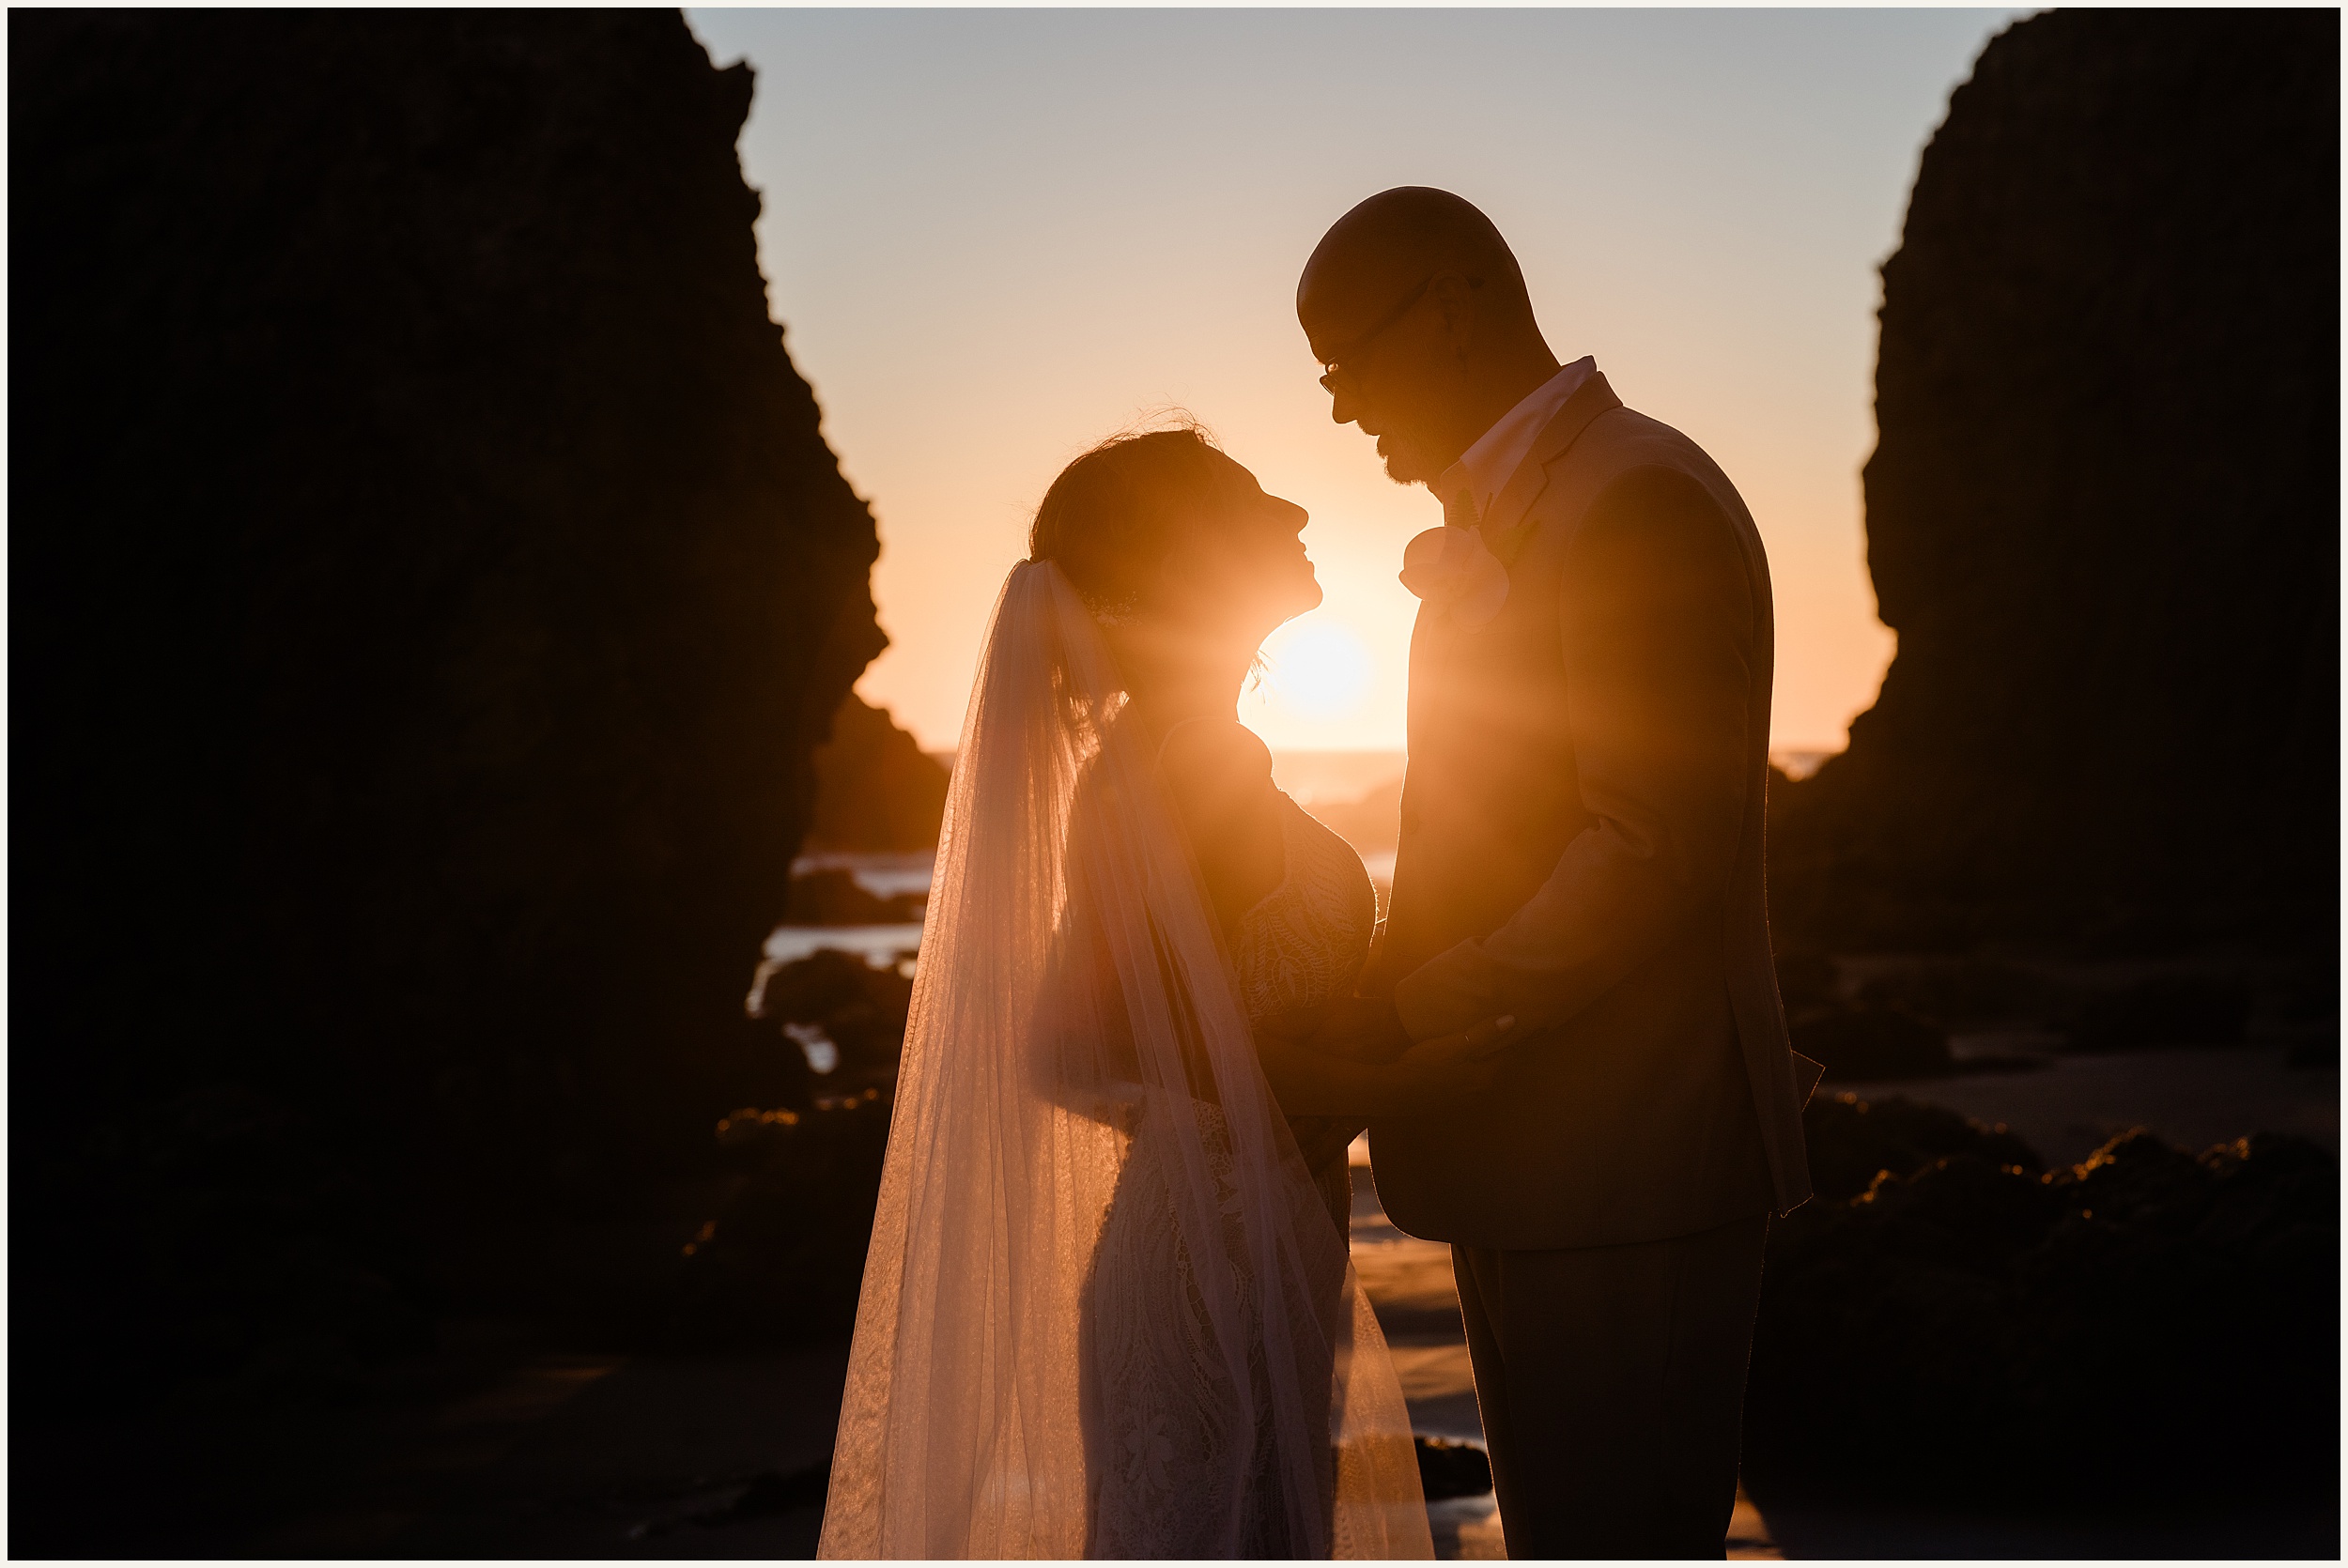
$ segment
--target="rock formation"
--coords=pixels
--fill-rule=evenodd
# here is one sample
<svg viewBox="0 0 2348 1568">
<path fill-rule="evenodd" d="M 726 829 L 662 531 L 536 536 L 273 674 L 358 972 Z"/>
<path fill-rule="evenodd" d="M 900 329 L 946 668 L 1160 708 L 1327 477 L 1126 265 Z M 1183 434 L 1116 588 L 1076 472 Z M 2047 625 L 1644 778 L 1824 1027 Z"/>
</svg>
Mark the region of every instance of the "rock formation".
<svg viewBox="0 0 2348 1568">
<path fill-rule="evenodd" d="M 1884 266 L 1877 408 L 1880 441 L 1865 470 L 1868 559 L 1882 617 L 1900 640 L 1877 704 L 1854 723 L 1848 751 L 1772 800 L 1773 899 L 1782 945 L 1950 948 L 1986 939 L 2079 942 L 2109 951 L 2145 951 L 2229 938 L 2332 945 L 2338 846 L 2339 14 L 2334 11 L 2081 11 L 2041 13 L 1992 39 L 1923 154 L 1900 248 Z"/>
<path fill-rule="evenodd" d="M 1932 1106 L 1820 1098 L 1804 1114 L 1816 1199 L 1772 1226 L 1752 1359 L 1742 1477 L 1764 1509 L 1832 1499 L 1923 1501 L 1977 1515 L 2038 1509 L 2065 1513 L 2309 1503 L 2335 1512 L 2339 1471 L 2339 1165 L 2326 1150 L 2304 1140 L 2262 1134 L 2192 1157 L 2140 1130 L 2115 1140 L 2078 1166 L 2047 1173 L 2018 1140 Z"/>
<path fill-rule="evenodd" d="M 829 740 L 816 751 L 814 761 L 818 787 L 808 848 L 837 851 L 913 852 L 936 845 L 950 780 L 947 769 L 922 751 L 914 736 L 897 727 L 888 711 L 867 703 L 851 693 L 834 715 Z"/>
<path fill-rule="evenodd" d="M 259 1290 L 248 1314 L 198 1309 L 254 1280 L 203 1243 L 208 1223 L 272 1237 L 283 1267 L 402 1291 L 393 1233 L 435 1237 L 551 1202 L 594 1209 L 707 1143 L 740 1048 L 742 994 L 812 810 L 811 752 L 881 638 L 867 585 L 875 529 L 821 437 L 817 406 L 769 318 L 734 143 L 752 97 L 748 67 L 715 69 L 676 12 L 21 12 L 10 19 L 16 964 L 14 1068 L 20 1318 L 86 1404 L 161 1367 L 229 1375 L 258 1342 L 359 1343 L 285 1291 Z M 417 1291 L 442 1287 L 425 1248 Z"/>
</svg>

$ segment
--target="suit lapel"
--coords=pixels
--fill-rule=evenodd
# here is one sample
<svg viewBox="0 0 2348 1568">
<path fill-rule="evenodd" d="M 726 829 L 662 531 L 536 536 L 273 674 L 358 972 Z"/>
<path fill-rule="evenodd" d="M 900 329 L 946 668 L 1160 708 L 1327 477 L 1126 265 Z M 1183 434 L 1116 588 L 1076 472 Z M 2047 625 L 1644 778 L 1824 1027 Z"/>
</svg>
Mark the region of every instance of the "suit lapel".
<svg viewBox="0 0 2348 1568">
<path fill-rule="evenodd" d="M 1601 374 L 1594 370 L 1588 378 L 1569 398 L 1543 430 L 1527 455 L 1491 506 L 1479 527 L 1488 546 L 1504 564 L 1512 564 L 1529 530 L 1523 525 L 1531 508 L 1550 484 L 1548 470 L 1599 415 L 1623 406 Z"/>
</svg>

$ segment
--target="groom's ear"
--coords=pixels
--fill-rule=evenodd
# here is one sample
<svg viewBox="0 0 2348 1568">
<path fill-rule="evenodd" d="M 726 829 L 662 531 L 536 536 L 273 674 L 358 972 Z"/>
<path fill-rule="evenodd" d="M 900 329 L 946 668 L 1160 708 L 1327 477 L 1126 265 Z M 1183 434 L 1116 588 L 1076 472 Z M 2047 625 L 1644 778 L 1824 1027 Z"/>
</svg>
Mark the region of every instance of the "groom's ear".
<svg viewBox="0 0 2348 1568">
<path fill-rule="evenodd" d="M 1463 274 L 1448 272 L 1438 276 L 1430 284 L 1429 292 L 1437 308 L 1446 338 L 1458 347 L 1464 348 L 1473 344 L 1479 334 L 1482 300 L 1478 285 Z"/>
</svg>

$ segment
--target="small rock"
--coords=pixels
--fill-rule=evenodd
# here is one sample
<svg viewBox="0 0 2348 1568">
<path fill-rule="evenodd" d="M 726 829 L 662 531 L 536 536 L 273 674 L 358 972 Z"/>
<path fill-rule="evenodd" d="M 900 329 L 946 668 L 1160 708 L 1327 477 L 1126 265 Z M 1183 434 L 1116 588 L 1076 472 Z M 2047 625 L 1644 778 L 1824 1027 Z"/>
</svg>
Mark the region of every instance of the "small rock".
<svg viewBox="0 0 2348 1568">
<path fill-rule="evenodd" d="M 1492 1481 L 1489 1456 L 1484 1449 L 1473 1443 L 1416 1435 L 1414 1442 L 1424 1494 L 1429 1502 L 1491 1493 Z"/>
</svg>

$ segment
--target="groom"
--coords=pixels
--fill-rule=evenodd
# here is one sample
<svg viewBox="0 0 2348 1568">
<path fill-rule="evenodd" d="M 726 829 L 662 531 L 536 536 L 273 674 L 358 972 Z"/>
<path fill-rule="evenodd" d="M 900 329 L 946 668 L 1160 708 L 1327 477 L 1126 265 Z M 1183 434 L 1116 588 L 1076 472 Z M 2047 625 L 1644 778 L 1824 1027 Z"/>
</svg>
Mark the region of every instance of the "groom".
<svg viewBox="0 0 2348 1568">
<path fill-rule="evenodd" d="M 1514 1557 L 1722 1557 L 1736 1488 L 1742 1392 L 1768 1222 L 1810 1195 L 1800 1114 L 1819 1070 L 1789 1050 L 1766 928 L 1761 844 L 1774 638 L 1764 548 L 1737 490 L 1693 441 L 1624 407 L 1589 358 L 1561 365 L 1541 336 L 1513 253 L 1481 211 L 1444 191 L 1404 187 L 1365 200 L 1330 229 L 1304 269 L 1297 307 L 1338 421 L 1373 437 L 1392 480 L 1425 484 L 1444 502 L 1444 526 L 1412 542 L 1402 577 L 1421 600 L 1409 665 L 1409 753 L 1392 907 L 1359 1001 L 1321 1025 L 1321 1049 L 1372 1058 L 1506 1014 L 1518 1020 L 1493 1072 L 1417 1115 L 1370 1124 L 1383 1207 L 1403 1231 L 1450 1242 L 1498 1499 Z"/>
</svg>

